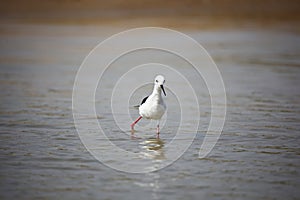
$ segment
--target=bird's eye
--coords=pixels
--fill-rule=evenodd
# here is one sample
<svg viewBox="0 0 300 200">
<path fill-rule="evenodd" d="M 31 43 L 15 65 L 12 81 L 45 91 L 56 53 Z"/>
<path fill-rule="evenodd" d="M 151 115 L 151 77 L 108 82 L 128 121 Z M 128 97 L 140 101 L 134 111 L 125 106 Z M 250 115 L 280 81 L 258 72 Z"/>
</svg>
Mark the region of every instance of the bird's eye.
<svg viewBox="0 0 300 200">
<path fill-rule="evenodd" d="M 158 82 L 158 80 L 155 81 Z"/>
</svg>

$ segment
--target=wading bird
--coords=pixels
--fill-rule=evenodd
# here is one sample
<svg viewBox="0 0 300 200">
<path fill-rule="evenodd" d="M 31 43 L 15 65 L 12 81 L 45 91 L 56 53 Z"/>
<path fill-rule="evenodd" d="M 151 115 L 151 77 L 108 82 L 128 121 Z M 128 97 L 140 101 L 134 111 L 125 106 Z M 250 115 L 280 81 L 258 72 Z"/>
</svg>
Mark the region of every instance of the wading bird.
<svg viewBox="0 0 300 200">
<path fill-rule="evenodd" d="M 161 118 L 165 112 L 166 108 L 166 105 L 163 100 L 161 93 L 162 91 L 166 97 L 166 94 L 164 88 L 165 78 L 161 75 L 159 75 L 155 77 L 154 86 L 152 94 L 148 96 L 143 99 L 140 106 L 139 107 L 139 113 L 140 115 L 131 125 L 132 134 L 134 132 L 134 128 L 135 124 L 139 122 L 142 118 L 157 120 L 157 136 L 159 137 L 160 130 L 159 127 L 159 123 Z"/>
</svg>

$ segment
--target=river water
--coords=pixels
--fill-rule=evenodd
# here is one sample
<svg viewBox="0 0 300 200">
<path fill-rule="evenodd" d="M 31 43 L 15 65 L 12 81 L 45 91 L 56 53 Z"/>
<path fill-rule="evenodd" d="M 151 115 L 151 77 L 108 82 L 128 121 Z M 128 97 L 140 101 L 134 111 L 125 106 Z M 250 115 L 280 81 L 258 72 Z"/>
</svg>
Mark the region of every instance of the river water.
<svg viewBox="0 0 300 200">
<path fill-rule="evenodd" d="M 223 78 L 227 95 L 227 113 L 225 125 L 218 143 L 206 158 L 198 159 L 198 153 L 204 134 L 199 132 L 190 148 L 175 162 L 169 166 L 158 171 L 144 174 L 132 174 L 113 170 L 92 157 L 82 144 L 75 129 L 72 113 L 72 90 L 77 70 L 85 57 L 93 47 L 113 33 L 117 33 L 121 30 L 111 27 L 91 26 L 2 24 L 1 28 L 0 43 L 0 83 L 0 148 L 1 152 L 0 177 L 0 199 L 163 199 L 299 199 L 300 139 L 300 33 L 279 29 L 265 29 L 257 28 L 205 30 L 182 30 L 187 34 L 202 44 L 212 56 L 218 66 Z M 165 160 L 164 149 L 172 135 L 161 134 L 160 140 L 150 137 L 145 141 L 124 136 L 119 138 L 119 133 L 113 128 L 111 138 L 128 150 L 139 151 L 148 155 L 154 160 Z M 110 117 L 100 112 L 99 121 L 103 120 L 108 129 L 113 122 Z M 179 123 L 166 120 L 165 126 L 172 130 Z M 209 115 L 204 114 L 202 127 L 207 126 Z M 138 113 L 132 107 L 130 113 Z M 101 110 L 101 103 L 96 106 Z M 138 136 L 144 133 L 137 131 Z M 106 89 L 112 89 L 112 85 Z"/>
</svg>

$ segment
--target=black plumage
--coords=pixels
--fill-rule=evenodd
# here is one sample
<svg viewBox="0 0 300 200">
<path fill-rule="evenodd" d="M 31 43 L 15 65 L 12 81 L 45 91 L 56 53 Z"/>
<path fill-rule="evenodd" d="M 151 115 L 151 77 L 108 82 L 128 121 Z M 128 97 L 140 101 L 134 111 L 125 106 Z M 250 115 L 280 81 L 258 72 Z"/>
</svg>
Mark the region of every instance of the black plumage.
<svg viewBox="0 0 300 200">
<path fill-rule="evenodd" d="M 146 102 L 146 101 L 149 96 L 146 96 L 142 101 L 140 105 L 141 105 Z"/>
</svg>

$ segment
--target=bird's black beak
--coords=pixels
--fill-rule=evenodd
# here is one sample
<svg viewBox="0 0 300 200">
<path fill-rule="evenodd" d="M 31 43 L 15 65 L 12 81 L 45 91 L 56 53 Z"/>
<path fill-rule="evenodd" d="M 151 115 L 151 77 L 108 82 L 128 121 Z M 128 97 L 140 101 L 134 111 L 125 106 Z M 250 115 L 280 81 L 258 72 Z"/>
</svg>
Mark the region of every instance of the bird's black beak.
<svg viewBox="0 0 300 200">
<path fill-rule="evenodd" d="M 165 96 L 166 96 L 166 95 L 163 85 L 160 85 L 161 88 Z"/>
</svg>

